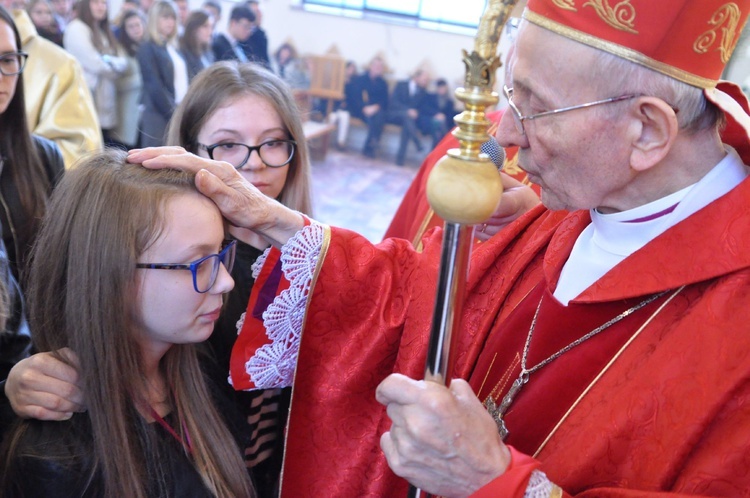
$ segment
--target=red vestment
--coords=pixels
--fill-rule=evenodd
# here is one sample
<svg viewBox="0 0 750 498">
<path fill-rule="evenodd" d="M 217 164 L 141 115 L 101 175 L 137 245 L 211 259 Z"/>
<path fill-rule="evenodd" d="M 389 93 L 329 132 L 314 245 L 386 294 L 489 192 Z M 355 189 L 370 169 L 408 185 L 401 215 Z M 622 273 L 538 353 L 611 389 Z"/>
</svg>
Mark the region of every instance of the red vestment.
<svg viewBox="0 0 750 498">
<path fill-rule="evenodd" d="M 750 179 L 666 232 L 626 259 L 570 303 L 583 315 L 581 335 L 628 306 L 660 291 L 668 294 L 534 373 L 508 412 L 509 441 L 535 456 L 537 463 L 521 456 L 527 466 L 539 465 L 552 481 L 570 493 L 585 496 L 633 496 L 670 491 L 685 494 L 741 496 L 750 488 L 750 308 L 750 228 L 745 211 L 750 192 Z M 392 371 L 421 379 L 433 305 L 440 244 L 440 231 L 428 238 L 421 255 L 405 240 L 388 240 L 376 246 L 347 230 L 332 229 L 320 259 L 321 267 L 309 300 L 295 377 L 282 480 L 282 497 L 321 496 L 331 497 L 404 496 L 408 484 L 390 472 L 379 447 L 380 436 L 391 425 L 383 407 L 375 401 L 375 387 Z M 480 386 L 488 371 L 478 366 L 490 343 L 501 354 L 519 355 L 528 330 L 528 318 L 512 315 L 532 312 L 538 303 L 529 293 L 553 290 L 575 240 L 589 221 L 588 212 L 554 213 L 540 206 L 474 250 L 454 374 Z M 530 365 L 560 347 L 541 338 L 554 338 L 554 329 L 543 325 L 540 317 L 539 340 L 532 344 Z M 522 494 L 524 473 L 511 472 L 481 491 L 504 497 L 511 486 Z M 577 377 L 570 376 L 571 365 L 584 362 L 595 366 Z M 502 328 L 516 319 L 520 330 Z M 546 315 L 543 322 L 554 325 L 556 317 Z M 501 374 L 514 364 L 499 366 Z"/>
</svg>

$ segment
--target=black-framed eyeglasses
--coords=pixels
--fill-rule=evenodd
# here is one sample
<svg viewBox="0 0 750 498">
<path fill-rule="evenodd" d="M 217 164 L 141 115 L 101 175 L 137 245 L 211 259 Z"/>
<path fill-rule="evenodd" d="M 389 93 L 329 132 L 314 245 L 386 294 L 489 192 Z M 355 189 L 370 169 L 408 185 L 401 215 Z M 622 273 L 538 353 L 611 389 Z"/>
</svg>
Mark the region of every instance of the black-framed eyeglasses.
<svg viewBox="0 0 750 498">
<path fill-rule="evenodd" d="M 294 155 L 296 148 L 296 141 L 292 140 L 270 140 L 255 146 L 251 146 L 240 143 L 219 143 L 211 145 L 198 144 L 199 147 L 207 151 L 209 157 L 214 160 L 223 161 L 230 163 L 237 169 L 241 169 L 247 162 L 252 152 L 256 151 L 264 164 L 269 167 L 274 168 L 282 167 L 290 163 Z"/>
<path fill-rule="evenodd" d="M 513 101 L 513 88 L 503 85 L 503 91 L 505 96 L 512 111 L 515 125 L 518 132 L 525 136 L 524 121 L 530 121 L 541 117 L 553 115 L 574 110 L 586 108 L 626 100 L 640 96 L 637 94 L 630 94 L 567 107 L 546 111 L 531 115 L 523 116 Z"/>
<path fill-rule="evenodd" d="M 28 53 L 21 51 L 16 52 L 0 54 L 0 72 L 2 75 L 9 76 L 16 75 L 22 73 L 28 57 Z"/>
<path fill-rule="evenodd" d="M 232 270 L 235 258 L 237 241 L 233 240 L 227 244 L 221 252 L 217 254 L 211 254 L 190 263 L 186 264 L 152 263 L 137 263 L 135 268 L 146 269 L 183 270 L 190 270 L 192 275 L 193 285 L 196 292 L 201 293 L 208 292 L 216 282 L 220 268 L 219 264 L 223 264 L 228 272 Z"/>
</svg>

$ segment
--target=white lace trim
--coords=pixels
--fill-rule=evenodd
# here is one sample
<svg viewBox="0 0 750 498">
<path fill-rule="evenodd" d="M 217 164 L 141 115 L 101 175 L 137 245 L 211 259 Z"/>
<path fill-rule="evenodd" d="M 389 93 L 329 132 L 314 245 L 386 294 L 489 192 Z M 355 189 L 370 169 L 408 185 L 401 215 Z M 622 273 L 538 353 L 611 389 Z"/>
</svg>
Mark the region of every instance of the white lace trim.
<svg viewBox="0 0 750 498">
<path fill-rule="evenodd" d="M 253 279 L 257 279 L 260 272 L 266 261 L 268 255 L 271 249 L 270 245 L 256 260 L 251 266 L 252 275 Z"/>
<path fill-rule="evenodd" d="M 534 470 L 531 475 L 529 482 L 525 491 L 524 498 L 549 498 L 557 487 L 547 478 L 546 474 L 538 470 Z"/>
<path fill-rule="evenodd" d="M 293 236 L 281 249 L 282 270 L 291 287 L 282 292 L 274 300 L 263 314 L 263 322 L 268 336 L 272 342 L 259 348 L 254 356 L 246 362 L 245 367 L 257 389 L 264 389 L 291 386 L 298 355 L 306 302 L 324 239 L 324 226 L 313 221 Z"/>
</svg>

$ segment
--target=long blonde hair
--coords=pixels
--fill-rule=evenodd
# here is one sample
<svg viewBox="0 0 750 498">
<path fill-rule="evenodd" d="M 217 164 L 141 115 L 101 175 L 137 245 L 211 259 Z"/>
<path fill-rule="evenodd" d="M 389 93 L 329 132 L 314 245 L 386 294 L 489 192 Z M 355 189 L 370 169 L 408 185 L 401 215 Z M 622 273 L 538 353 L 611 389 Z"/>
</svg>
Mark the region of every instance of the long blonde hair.
<svg viewBox="0 0 750 498">
<path fill-rule="evenodd" d="M 167 141 L 168 145 L 178 145 L 193 153 L 198 153 L 198 135 L 204 125 L 216 110 L 227 104 L 230 99 L 249 94 L 256 95 L 265 99 L 279 115 L 290 138 L 297 142 L 297 149 L 290 165 L 286 181 L 278 199 L 284 205 L 308 215 L 312 215 L 310 168 L 309 158 L 298 108 L 287 84 L 273 73 L 253 63 L 239 63 L 235 61 L 226 61 L 214 64 L 200 72 L 191 83 L 187 93 L 175 111 L 168 128 Z"/>
<path fill-rule="evenodd" d="M 57 351 L 66 346 L 77 352 L 92 430 L 95 468 L 103 477 L 105 496 L 145 497 L 148 482 L 145 462 L 154 457 L 154 448 L 148 441 L 154 437 L 154 428 L 138 415 L 136 407 L 145 400 L 147 389 L 140 348 L 132 332 L 135 328 L 136 262 L 139 255 L 156 240 L 165 227 L 164 208 L 169 200 L 182 193 L 195 192 L 192 175 L 172 170 L 153 171 L 126 162 L 124 152 L 106 151 L 88 158 L 67 174 L 55 192 L 33 253 L 29 292 L 30 314 L 35 346 L 40 351 Z M 217 497 L 255 496 L 238 446 L 210 399 L 211 395 L 200 367 L 195 344 L 181 344 L 170 347 L 159 365 L 170 388 L 170 398 L 176 429 L 183 441 L 191 441 L 192 462 L 207 488 Z"/>
</svg>

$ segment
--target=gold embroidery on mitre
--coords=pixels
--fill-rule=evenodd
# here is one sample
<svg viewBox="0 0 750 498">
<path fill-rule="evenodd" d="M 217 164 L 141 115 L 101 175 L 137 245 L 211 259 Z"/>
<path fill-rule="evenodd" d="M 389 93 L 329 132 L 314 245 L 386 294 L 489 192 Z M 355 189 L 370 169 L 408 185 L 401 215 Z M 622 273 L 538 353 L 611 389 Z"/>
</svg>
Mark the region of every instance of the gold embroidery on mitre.
<svg viewBox="0 0 750 498">
<path fill-rule="evenodd" d="M 551 0 L 554 5 L 565 10 L 574 11 L 578 11 L 575 7 L 574 0 Z"/>
<path fill-rule="evenodd" d="M 717 31 L 721 29 L 721 41 L 718 49 L 720 52 L 722 62 L 727 63 L 738 41 L 737 32 L 741 13 L 739 7 L 734 3 L 727 3 L 718 9 L 712 16 L 708 23 L 714 27 L 700 35 L 693 44 L 694 51 L 700 54 L 706 53 L 714 44 L 717 38 Z"/>
<path fill-rule="evenodd" d="M 607 0 L 590 0 L 583 5 L 583 7 L 592 6 L 601 19 L 614 28 L 634 34 L 639 34 L 634 25 L 636 14 L 635 8 L 630 4 L 630 0 L 623 0 L 611 7 Z"/>
</svg>

